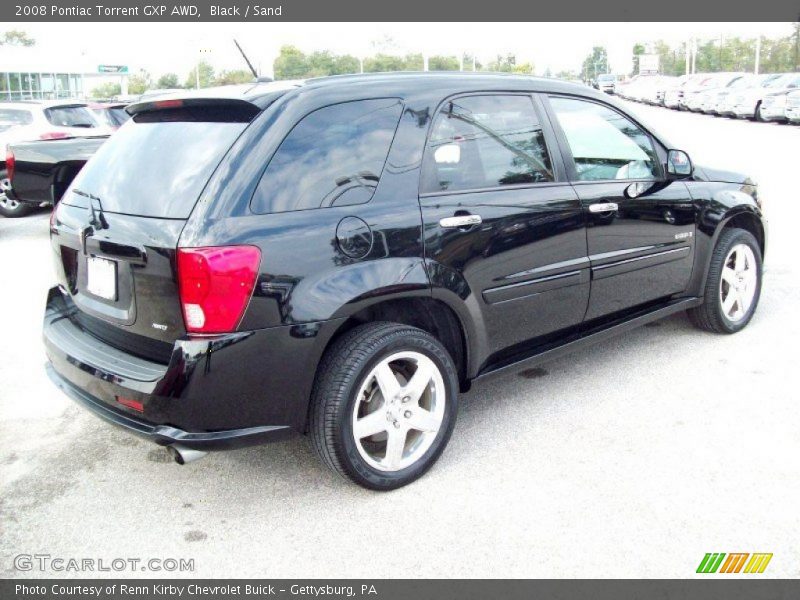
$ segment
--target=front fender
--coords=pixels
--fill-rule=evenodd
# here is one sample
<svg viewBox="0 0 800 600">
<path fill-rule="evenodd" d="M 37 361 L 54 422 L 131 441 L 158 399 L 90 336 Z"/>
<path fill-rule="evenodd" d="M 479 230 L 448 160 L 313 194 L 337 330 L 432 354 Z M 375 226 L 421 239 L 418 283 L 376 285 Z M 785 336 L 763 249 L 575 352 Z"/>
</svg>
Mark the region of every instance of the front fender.
<svg viewBox="0 0 800 600">
<path fill-rule="evenodd" d="M 713 252 L 722 231 L 734 220 L 746 219 L 745 223 L 751 223 L 760 230 L 762 239 L 762 254 L 766 244 L 766 223 L 758 203 L 756 186 L 748 181 L 744 184 L 722 183 L 691 183 L 689 187 L 695 201 L 698 205 L 698 215 L 695 264 L 690 289 L 694 295 L 700 296 L 704 294 L 705 285 Z"/>
</svg>

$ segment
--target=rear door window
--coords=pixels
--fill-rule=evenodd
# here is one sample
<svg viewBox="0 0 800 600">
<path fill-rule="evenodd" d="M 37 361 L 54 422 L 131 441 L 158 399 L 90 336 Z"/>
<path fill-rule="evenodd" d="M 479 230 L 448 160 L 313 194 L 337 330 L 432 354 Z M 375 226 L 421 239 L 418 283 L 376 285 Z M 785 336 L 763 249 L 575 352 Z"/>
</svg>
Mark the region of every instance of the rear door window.
<svg viewBox="0 0 800 600">
<path fill-rule="evenodd" d="M 420 192 L 424 193 L 492 188 L 518 184 L 529 184 L 553 181 L 553 173 L 542 130 L 530 96 L 492 95 L 463 97 L 447 102 L 437 115 L 432 128 L 423 163 L 423 172 Z"/>
<path fill-rule="evenodd" d="M 80 127 L 93 128 L 99 125 L 89 108 L 85 106 L 62 106 L 44 109 L 44 113 L 49 123 L 55 126 L 70 127 Z"/>
<path fill-rule="evenodd" d="M 380 179 L 402 111 L 402 104 L 397 98 L 352 101 L 321 108 L 304 117 L 285 138 L 271 159 L 251 200 L 251 208 L 256 214 L 272 213 L 366 203 L 371 199 Z"/>
</svg>

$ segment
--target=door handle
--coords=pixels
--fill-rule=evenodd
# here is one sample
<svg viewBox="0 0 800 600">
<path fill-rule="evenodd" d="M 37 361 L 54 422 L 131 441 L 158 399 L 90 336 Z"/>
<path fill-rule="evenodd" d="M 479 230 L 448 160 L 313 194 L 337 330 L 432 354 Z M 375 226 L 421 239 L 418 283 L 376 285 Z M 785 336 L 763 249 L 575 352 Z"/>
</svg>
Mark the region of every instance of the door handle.
<svg viewBox="0 0 800 600">
<path fill-rule="evenodd" d="M 443 228 L 456 228 L 467 227 L 480 224 L 482 223 L 482 217 L 479 215 L 471 215 L 462 215 L 444 218 L 439 221 L 440 226 Z"/>
<path fill-rule="evenodd" d="M 601 203 L 591 204 L 589 207 L 589 211 L 592 213 L 601 213 L 614 212 L 618 210 L 618 203 L 609 202 L 607 203 Z"/>
</svg>

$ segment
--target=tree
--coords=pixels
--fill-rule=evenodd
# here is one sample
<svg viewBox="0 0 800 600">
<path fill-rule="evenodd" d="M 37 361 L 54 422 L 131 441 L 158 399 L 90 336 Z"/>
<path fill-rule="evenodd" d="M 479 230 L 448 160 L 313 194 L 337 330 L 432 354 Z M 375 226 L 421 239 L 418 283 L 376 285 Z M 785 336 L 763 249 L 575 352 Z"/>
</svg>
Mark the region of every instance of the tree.
<svg viewBox="0 0 800 600">
<path fill-rule="evenodd" d="M 246 83 L 252 82 L 254 79 L 252 72 L 248 70 L 238 69 L 240 70 L 229 70 L 231 71 L 224 70 L 215 78 L 214 85 L 226 85 Z"/>
<path fill-rule="evenodd" d="M 156 89 L 172 89 L 180 87 L 178 80 L 178 76 L 174 73 L 165 73 L 157 80 L 156 85 Z"/>
<path fill-rule="evenodd" d="M 439 55 L 429 57 L 428 62 L 428 69 L 431 71 L 459 71 L 461 66 L 457 57 L 453 56 L 437 56 Z"/>
<path fill-rule="evenodd" d="M 599 74 L 609 72 L 608 58 L 606 49 L 602 46 L 594 46 L 590 54 L 584 60 L 582 66 L 582 71 L 585 80 L 593 80 Z"/>
<path fill-rule="evenodd" d="M 121 88 L 119 83 L 107 82 L 95 88 L 91 92 L 91 97 L 99 99 L 108 99 L 121 94 Z"/>
<path fill-rule="evenodd" d="M 0 36 L 0 45 L 19 46 L 30 47 L 35 45 L 36 41 L 25 32 L 20 30 L 9 30 Z"/>
<path fill-rule="evenodd" d="M 128 80 L 128 93 L 134 95 L 140 95 L 147 90 L 152 88 L 152 83 L 150 73 L 144 70 L 142 70 L 137 73 L 130 76 Z"/>
<path fill-rule="evenodd" d="M 633 75 L 639 74 L 640 66 L 640 56 L 646 53 L 645 44 L 637 43 L 634 44 L 632 53 L 633 55 Z M 585 69 L 586 63 L 584 60 L 584 79 L 588 80 L 589 78 L 588 74 Z"/>
<path fill-rule="evenodd" d="M 197 87 L 197 78 L 198 66 L 199 68 L 199 83 L 201 88 L 209 87 L 213 85 L 214 77 L 214 69 L 210 64 L 204 61 L 200 61 L 199 65 L 190 71 L 187 77 L 185 87 L 190 89 Z"/>
<path fill-rule="evenodd" d="M 279 55 L 274 62 L 273 67 L 275 79 L 296 79 L 305 77 L 309 69 L 308 60 L 304 53 L 294 46 L 287 45 L 280 48 Z"/>
</svg>

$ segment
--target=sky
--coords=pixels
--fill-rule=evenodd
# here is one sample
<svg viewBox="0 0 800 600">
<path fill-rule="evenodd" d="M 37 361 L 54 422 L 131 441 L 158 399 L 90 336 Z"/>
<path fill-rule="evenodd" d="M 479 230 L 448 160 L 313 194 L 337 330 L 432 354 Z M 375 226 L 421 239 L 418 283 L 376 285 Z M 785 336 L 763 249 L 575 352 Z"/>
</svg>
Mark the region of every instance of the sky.
<svg viewBox="0 0 800 600">
<path fill-rule="evenodd" d="M 37 40 L 36 53 L 43 58 L 68 55 L 79 56 L 89 64 L 127 64 L 133 72 L 144 69 L 156 77 L 167 72 L 177 73 L 182 81 L 200 55 L 218 70 L 247 68 L 233 43 L 235 37 L 262 75 L 271 75 L 272 62 L 283 44 L 292 44 L 307 52 L 323 50 L 366 57 L 380 50 L 392 53 L 422 52 L 428 55 L 474 53 L 485 64 L 499 54 L 515 53 L 518 62 L 533 61 L 537 75 L 549 68 L 554 73 L 563 70 L 577 70 L 594 45 L 607 47 L 612 72 L 630 71 L 632 47 L 635 42 L 662 39 L 674 46 L 694 36 L 703 39 L 725 36 L 754 37 L 761 35 L 772 37 L 788 35 L 793 31 L 790 23 L 290 23 L 267 23 L 72 23 L 68 25 L 47 23 L 0 25 L 0 31 L 13 28 L 26 31 Z"/>
</svg>

